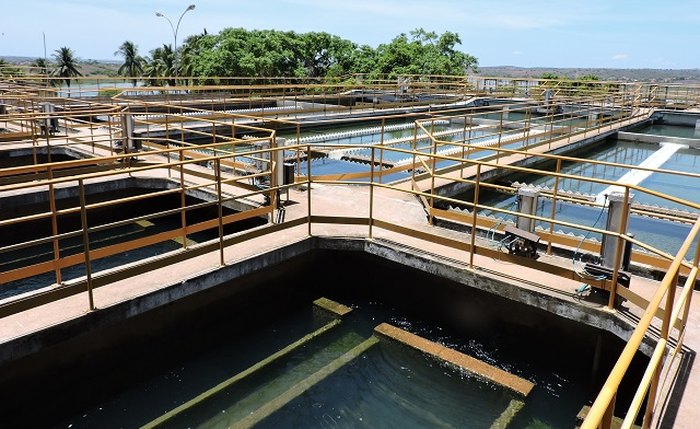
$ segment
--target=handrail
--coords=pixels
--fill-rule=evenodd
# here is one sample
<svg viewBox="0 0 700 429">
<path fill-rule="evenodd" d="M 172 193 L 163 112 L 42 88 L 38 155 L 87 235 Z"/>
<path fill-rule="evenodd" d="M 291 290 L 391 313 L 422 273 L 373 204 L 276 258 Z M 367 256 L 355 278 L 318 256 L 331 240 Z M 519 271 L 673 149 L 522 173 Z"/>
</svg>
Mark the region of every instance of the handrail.
<svg viewBox="0 0 700 429">
<path fill-rule="evenodd" d="M 654 295 L 632 334 L 591 408 L 581 427 L 583 429 L 596 429 L 601 422 L 608 408 L 612 404 L 620 384 L 649 327 L 657 309 L 660 308 L 661 302 L 664 297 L 675 284 L 682 260 L 689 250 L 700 229 L 700 218 L 694 225 L 690 233 L 681 246 L 668 271 Z"/>
<path fill-rule="evenodd" d="M 670 266 L 582 426 L 596 427 L 613 405 L 618 386 L 655 316 L 662 314 L 662 336 L 630 409 L 625 425 L 635 418 L 647 391 L 653 398 L 673 326 L 679 327 L 676 351 L 682 346 L 692 289 L 698 275 L 698 252 L 692 264 L 684 259 L 700 229 L 700 219 L 696 220 L 676 257 L 630 237 L 624 230 L 612 231 L 573 223 L 550 217 L 523 214 L 483 204 L 478 197 L 479 189 L 499 186 L 481 182 L 481 174 L 490 169 L 550 176 L 559 180 L 583 180 L 594 184 L 619 185 L 617 181 L 588 177 L 502 163 L 505 156 L 573 162 L 699 178 L 700 173 L 671 171 L 537 152 L 576 139 L 612 132 L 618 127 L 650 117 L 653 87 L 640 85 L 628 93 L 626 84 L 614 89 L 598 85 L 590 89 L 536 79 L 539 91 L 554 88 L 568 96 L 549 105 L 570 108 L 565 114 L 549 113 L 538 121 L 529 115 L 534 98 L 507 104 L 510 113 L 526 112 L 525 120 L 511 121 L 510 129 L 504 130 L 504 112 L 470 106 L 467 114 L 435 115 L 415 121 L 411 150 L 382 143 L 362 146 L 373 151 L 367 173 L 335 178 L 313 175 L 311 153 L 318 148 L 351 148 L 357 146 L 334 144 L 312 145 L 298 142 L 300 120 L 210 111 L 200 108 L 128 99 L 129 88 L 115 100 L 122 104 L 90 104 L 85 108 L 51 114 L 32 112 L 37 102 L 48 98 L 34 95 L 12 99 L 20 104 L 30 102 L 31 106 L 8 115 L 0 115 L 0 121 L 18 121 L 17 128 L 26 129 L 28 121 L 50 117 L 69 122 L 80 136 L 32 136 L 33 148 L 40 144 L 100 146 L 111 154 L 92 159 L 35 165 L 0 170 L 0 176 L 28 175 L 23 182 L 0 186 L 0 193 L 48 189 L 52 209 L 1 220 L 0 227 L 79 213 L 84 224 L 72 231 L 55 231 L 50 235 L 7 246 L 0 253 L 53 242 L 52 259 L 1 273 L 13 279 L 41 272 L 57 271 L 70 265 L 86 264 L 85 288 L 63 285 L 0 307 L 0 315 L 59 297 L 87 291 L 91 298 L 93 290 L 116 275 L 90 272 L 92 260 L 174 238 L 183 240 L 181 249 L 163 260 L 174 261 L 205 251 L 219 251 L 222 263 L 224 246 L 306 224 L 310 236 L 313 224 L 334 223 L 368 227 L 367 238 L 373 238 L 372 226 L 469 252 L 469 267 L 475 254 L 504 258 L 509 257 L 474 242 L 478 211 L 487 208 L 496 213 L 523 216 L 537 221 L 608 236 L 633 243 L 655 253 Z M 463 219 L 473 228 L 469 240 L 459 240 L 430 231 L 378 219 L 373 210 L 378 188 L 412 195 L 423 200 L 431 222 L 438 211 L 435 204 L 457 203 L 473 211 Z M 348 185 L 369 187 L 369 214 L 360 216 L 318 215 L 311 210 L 314 185 Z M 90 203 L 85 201 L 85 189 L 91 182 L 120 177 L 145 177 L 154 172 L 171 181 L 173 188 L 144 195 Z M 307 190 L 306 216 L 224 237 L 222 225 L 261 215 L 273 218 L 277 193 L 302 184 Z M 87 235 L 167 215 L 181 215 L 181 224 L 119 245 L 91 248 Z M 87 223 L 91 210 L 178 193 L 182 203 L 176 207 L 92 226 Z M 130 163 L 131 154 L 114 155 L 110 150 L 122 129 L 113 122 L 131 106 L 147 110 L 137 121 L 147 130 L 139 139 L 148 150 L 137 153 L 145 162 Z M 306 178 L 297 171 L 296 184 L 276 184 L 275 172 L 278 151 L 305 153 Z M 463 201 L 436 193 L 436 180 L 446 180 L 475 187 L 475 201 Z M 463 122 L 462 139 L 448 141 L 432 130 L 431 121 L 445 118 Z M 55 191 L 77 182 L 81 197 L 79 207 L 55 208 Z M 270 206 L 257 203 L 239 214 L 223 215 L 222 204 L 269 195 Z M 262 119 L 273 128 L 278 126 L 297 127 L 297 143 L 277 148 L 275 130 L 259 125 Z M 698 203 L 660 193 L 638 185 L 623 185 L 627 194 L 632 190 L 665 199 L 693 210 L 700 210 Z M 380 151 L 380 160 L 388 152 L 414 157 L 408 164 L 385 170 L 376 164 L 375 151 Z M 320 83 L 276 86 L 273 91 L 350 88 L 355 85 Z M 215 240 L 190 247 L 185 241 L 189 233 L 218 227 Z M 57 241 L 82 236 L 85 252 L 65 256 Z M 485 123 L 499 131 L 474 137 L 471 133 L 474 123 L 495 112 L 501 117 Z M 55 177 L 58 171 L 97 164 L 113 165 L 113 170 L 81 172 L 67 177 Z M 205 207 L 218 207 L 217 216 L 197 222 L 187 218 L 188 211 Z M 386 171 L 411 172 L 411 183 L 381 183 Z M 196 190 L 208 191 L 212 199 L 201 203 L 185 204 L 186 193 Z M 250 90 L 235 100 L 251 99 L 265 87 L 251 81 L 235 90 Z M 262 171 L 243 171 L 235 167 L 243 157 L 264 164 Z M 185 141 L 184 131 L 211 138 L 213 142 L 194 147 Z M 688 277 L 677 302 L 672 303 L 680 268 L 687 268 Z M 230 146 L 250 144 L 257 141 L 269 142 L 271 149 L 225 150 Z M 522 133 L 522 144 L 515 149 L 503 147 L 508 133 Z M 151 262 L 146 261 L 117 274 L 126 277 L 149 269 Z M 109 116 L 107 123 L 73 117 L 93 112 Z M 252 140 L 236 138 L 233 129 L 258 133 Z M 269 186 L 261 190 L 247 182 L 269 177 Z M 493 151 L 493 157 L 469 159 L 469 155 L 484 150 Z M 185 123 L 202 123 L 212 131 L 189 130 Z M 406 113 L 375 117 L 384 125 L 386 119 L 412 117 Z M 561 276 L 571 275 L 573 270 L 554 266 L 551 272 Z M 497 137 L 497 144 L 491 147 L 479 146 L 480 140 Z M 440 152 L 446 145 L 458 148 L 463 156 Z M 473 167 L 477 176 L 449 175 Z M 488 77 L 482 79 L 475 93 L 486 93 Z M 221 167 L 232 165 L 240 174 L 224 175 Z M 217 134 L 217 127 L 231 127 L 231 136 Z M 394 88 L 396 82 L 377 82 L 377 88 Z M 607 113 L 607 118 L 588 117 L 591 110 Z M 169 106 L 165 114 L 150 112 L 149 108 Z M 165 137 L 149 137 L 156 127 L 165 133 Z M 546 262 L 532 261 L 528 266 L 545 269 Z M 520 79 L 510 79 L 511 89 L 514 94 Z M 70 104 L 74 100 L 56 97 L 47 99 Z M 566 196 L 554 193 L 553 202 L 568 200 Z M 446 84 L 472 85 L 463 78 Z M 185 114 L 190 112 L 212 114 L 208 118 Z M 653 412 L 655 400 L 650 400 L 646 414 Z M 349 180 L 370 177 L 369 183 Z M 323 100 L 329 94 L 321 94 L 312 100 Z M 151 115 L 164 115 L 164 121 L 154 119 Z M 412 103 L 399 103 L 386 106 L 408 106 Z M 194 93 L 204 88 L 186 87 Z M 661 313 L 664 296 L 668 301 Z M 275 96 L 263 94 L 260 100 Z M 683 101 L 691 103 L 690 93 Z M 176 88 L 161 88 L 166 92 Z"/>
</svg>

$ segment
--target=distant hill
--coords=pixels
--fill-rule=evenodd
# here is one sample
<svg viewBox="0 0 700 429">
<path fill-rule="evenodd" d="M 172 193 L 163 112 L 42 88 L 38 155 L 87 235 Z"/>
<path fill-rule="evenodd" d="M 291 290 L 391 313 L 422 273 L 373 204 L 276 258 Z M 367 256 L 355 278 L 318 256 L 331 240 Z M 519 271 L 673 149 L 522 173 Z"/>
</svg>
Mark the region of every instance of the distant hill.
<svg viewBox="0 0 700 429">
<path fill-rule="evenodd" d="M 488 66 L 479 68 L 479 75 L 490 76 L 522 78 L 539 77 L 546 72 L 574 79 L 587 75 L 596 75 L 602 80 L 627 81 L 649 81 L 671 83 L 691 82 L 696 83 L 700 82 L 700 69 L 624 69 L 602 68 L 564 68 L 536 67 L 530 68 L 510 66 Z"/>
<path fill-rule="evenodd" d="M 111 77 L 117 75 L 117 71 L 120 65 L 119 61 L 79 59 L 79 63 L 81 72 L 84 76 L 106 76 Z M 0 56 L 0 58 L 13 65 L 26 66 L 30 65 L 38 59 L 34 57 L 6 56 Z M 49 57 L 49 62 L 52 60 Z"/>
</svg>

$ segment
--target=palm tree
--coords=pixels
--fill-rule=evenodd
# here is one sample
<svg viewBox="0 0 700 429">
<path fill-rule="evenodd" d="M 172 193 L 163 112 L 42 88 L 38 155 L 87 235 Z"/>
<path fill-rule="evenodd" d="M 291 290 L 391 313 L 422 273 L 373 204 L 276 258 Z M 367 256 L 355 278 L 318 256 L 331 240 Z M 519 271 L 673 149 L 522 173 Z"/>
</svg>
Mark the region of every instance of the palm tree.
<svg viewBox="0 0 700 429">
<path fill-rule="evenodd" d="M 72 50 L 67 47 L 61 47 L 55 51 L 54 56 L 56 63 L 55 68 L 52 73 L 53 76 L 57 76 L 62 78 L 70 89 L 71 78 L 78 76 L 82 76 Z"/>
<path fill-rule="evenodd" d="M 171 45 L 165 44 L 163 46 L 151 51 L 151 60 L 146 65 L 144 69 L 145 75 L 150 78 L 149 83 L 157 82 L 156 78 L 163 77 L 170 78 L 167 81 L 169 85 L 174 86 L 176 81 L 170 77 L 174 76 L 174 69 L 175 65 L 174 61 L 175 57 L 174 52 Z"/>
<path fill-rule="evenodd" d="M 136 45 L 133 42 L 126 40 L 114 54 L 116 56 L 121 55 L 124 59 L 124 63 L 118 68 L 118 74 L 131 77 L 143 76 L 143 71 L 144 59 L 138 55 L 138 50 Z M 137 86 L 137 80 L 135 78 L 132 85 Z"/>
</svg>

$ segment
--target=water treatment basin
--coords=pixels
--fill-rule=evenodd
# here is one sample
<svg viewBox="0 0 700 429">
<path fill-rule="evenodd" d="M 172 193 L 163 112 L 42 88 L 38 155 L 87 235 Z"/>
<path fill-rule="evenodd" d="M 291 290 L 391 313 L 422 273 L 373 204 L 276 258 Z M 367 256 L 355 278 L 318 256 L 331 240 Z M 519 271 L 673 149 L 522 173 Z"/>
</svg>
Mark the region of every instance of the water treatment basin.
<svg viewBox="0 0 700 429">
<path fill-rule="evenodd" d="M 0 382 L 13 394 L 5 400 L 4 423 L 63 428 L 154 427 L 371 427 L 482 427 L 547 428 L 574 427 L 578 411 L 592 400 L 625 342 L 611 334 L 532 307 L 362 252 L 334 250 L 315 250 L 127 320 L 93 329 L 0 368 Z M 372 341 L 374 328 L 385 322 L 470 356 L 534 383 L 534 389 L 525 399 L 507 389 L 391 341 Z M 288 354 L 278 352 L 328 324 L 333 319 L 316 311 L 310 303 L 321 295 L 353 308 L 334 328 L 318 334 Z M 618 396 L 618 406 L 624 408 L 647 360 L 640 352 Z M 184 410 L 164 421 L 158 419 L 184 405 Z"/>
</svg>

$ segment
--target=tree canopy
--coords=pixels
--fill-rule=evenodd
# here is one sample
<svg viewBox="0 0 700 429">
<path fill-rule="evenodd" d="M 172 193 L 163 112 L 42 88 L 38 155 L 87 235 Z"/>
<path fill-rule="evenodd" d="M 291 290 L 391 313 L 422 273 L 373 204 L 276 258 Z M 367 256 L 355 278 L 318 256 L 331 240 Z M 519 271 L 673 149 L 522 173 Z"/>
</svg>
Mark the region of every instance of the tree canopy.
<svg viewBox="0 0 700 429">
<path fill-rule="evenodd" d="M 353 42 L 325 32 L 300 33 L 271 30 L 247 30 L 240 28 L 228 28 L 215 35 L 204 33 L 187 38 L 177 53 L 182 74 L 197 77 L 204 82 L 213 77 L 237 76 L 252 77 L 292 76 L 297 77 L 338 77 L 354 73 L 362 73 L 373 77 L 409 74 L 463 74 L 469 69 L 475 69 L 478 63 L 475 57 L 460 51 L 456 47 L 462 43 L 458 33 L 446 32 L 441 35 L 421 29 L 414 30 L 409 35 L 401 34 L 388 43 L 380 45 L 375 49 L 366 45 L 359 46 Z M 163 64 L 152 64 L 161 60 L 162 52 L 152 52 L 151 64 L 145 68 L 147 72 L 158 71 L 160 76 L 170 76 Z"/>
</svg>

